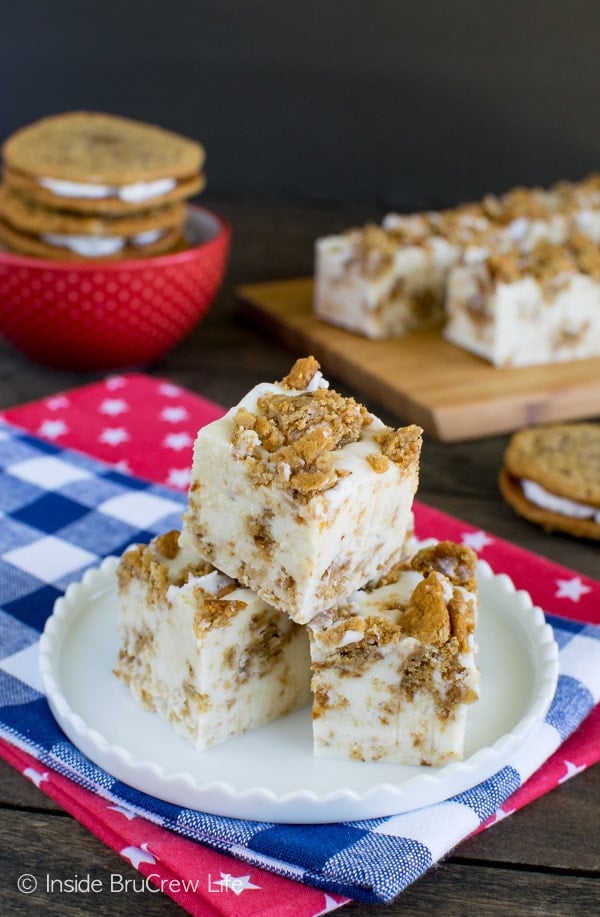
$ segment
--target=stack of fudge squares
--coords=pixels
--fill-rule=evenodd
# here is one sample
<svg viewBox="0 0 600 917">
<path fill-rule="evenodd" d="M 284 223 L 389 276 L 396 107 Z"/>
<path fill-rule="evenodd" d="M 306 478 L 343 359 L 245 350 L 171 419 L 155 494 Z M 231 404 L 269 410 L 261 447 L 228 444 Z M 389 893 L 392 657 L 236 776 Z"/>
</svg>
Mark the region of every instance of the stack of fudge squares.
<svg viewBox="0 0 600 917">
<path fill-rule="evenodd" d="M 600 176 L 592 176 L 578 183 L 561 182 L 549 189 L 517 188 L 502 196 L 487 195 L 482 201 L 446 211 L 387 215 L 381 225 L 371 224 L 316 241 L 314 312 L 319 319 L 373 339 L 391 338 L 442 324 L 445 339 L 501 367 L 515 367 L 600 356 Z"/>
<path fill-rule="evenodd" d="M 467 707 L 478 698 L 479 676 L 476 661 L 477 594 L 474 551 L 446 541 L 415 549 L 412 506 L 418 483 L 422 431 L 414 425 L 392 430 L 355 400 L 330 390 L 314 357 L 299 359 L 281 382 L 259 384 L 220 420 L 201 429 L 197 435 L 188 498 L 180 532 L 173 531 L 123 553 L 118 570 L 120 651 L 115 670 L 146 709 L 156 711 L 199 750 L 265 724 L 311 702 L 315 755 L 339 758 L 439 766 L 463 757 Z"/>
</svg>

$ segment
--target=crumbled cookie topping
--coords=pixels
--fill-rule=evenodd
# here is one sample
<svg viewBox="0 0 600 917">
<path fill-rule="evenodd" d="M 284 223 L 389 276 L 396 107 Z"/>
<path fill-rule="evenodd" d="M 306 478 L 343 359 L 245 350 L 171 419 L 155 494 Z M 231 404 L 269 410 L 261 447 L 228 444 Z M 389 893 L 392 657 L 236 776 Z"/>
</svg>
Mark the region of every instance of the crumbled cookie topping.
<svg viewBox="0 0 600 917">
<path fill-rule="evenodd" d="M 409 426 L 397 429 L 386 427 L 377 433 L 375 437 L 381 448 L 383 454 L 402 469 L 407 469 L 413 465 L 420 455 L 422 444 L 422 429 L 414 424 Z"/>
<path fill-rule="evenodd" d="M 366 458 L 369 463 L 375 472 L 379 474 L 385 472 L 389 466 L 389 459 L 384 455 L 378 453 L 368 454 Z"/>
<path fill-rule="evenodd" d="M 296 361 L 289 372 L 281 381 L 281 385 L 285 388 L 303 390 L 307 388 L 312 380 L 316 373 L 320 371 L 320 364 L 312 355 L 305 358 L 301 358 Z"/>
<path fill-rule="evenodd" d="M 442 574 L 454 585 L 461 586 L 471 592 L 475 592 L 476 588 L 475 571 L 477 560 L 477 556 L 471 548 L 446 540 L 423 548 L 416 552 L 410 561 L 412 569 L 416 570 L 424 574 L 436 571 Z"/>
<path fill-rule="evenodd" d="M 334 486 L 350 472 L 334 467 L 334 453 L 346 445 L 361 440 L 363 429 L 373 423 L 373 417 L 363 405 L 332 390 L 319 388 L 312 392 L 295 396 L 273 393 L 262 395 L 257 401 L 258 415 L 241 407 L 234 416 L 232 442 L 235 456 L 247 461 L 254 481 L 259 484 L 268 484 L 274 481 L 290 490 L 303 501 Z M 422 429 L 414 425 L 395 430 L 386 426 L 373 437 L 381 449 L 381 455 L 371 454 L 366 459 L 377 473 L 383 473 L 388 467 L 388 459 L 403 469 L 413 467 L 420 455 Z M 268 459 L 262 460 L 260 449 L 268 453 Z"/>
<path fill-rule="evenodd" d="M 461 246 L 467 244 L 481 244 L 490 234 L 493 228 L 488 214 L 486 214 L 482 205 L 475 203 L 460 205 L 454 209 L 440 212 L 438 219 L 432 225 L 432 230 L 452 244 Z"/>
<path fill-rule="evenodd" d="M 157 537 L 154 540 L 157 552 L 167 559 L 173 560 L 179 552 L 179 532 L 176 530 L 172 530 Z"/>
<path fill-rule="evenodd" d="M 354 400 L 327 389 L 318 389 L 313 392 L 290 397 L 285 395 L 267 394 L 258 399 L 258 407 L 263 416 L 257 418 L 255 428 L 263 444 L 268 443 L 268 436 L 276 436 L 277 448 L 281 445 L 289 445 L 301 442 L 307 436 L 318 433 L 317 442 L 322 438 L 331 442 L 333 448 L 339 448 L 360 438 L 363 427 L 367 426 L 374 420 L 365 407 Z"/>
<path fill-rule="evenodd" d="M 149 603 L 165 601 L 167 589 L 172 585 L 181 586 L 192 576 L 200 577 L 212 571 L 214 567 L 210 563 L 199 558 L 196 563 L 187 565 L 181 569 L 173 568 L 164 561 L 174 561 L 179 553 L 179 533 L 174 530 L 158 536 L 148 544 L 138 544 L 124 553 L 117 569 L 117 578 L 119 590 L 124 590 L 132 580 L 137 580 L 144 584 Z"/>
<path fill-rule="evenodd" d="M 385 219 L 384 224 L 388 239 L 396 243 L 406 243 L 415 245 L 424 243 L 429 235 L 434 231 L 434 221 L 438 214 L 418 213 L 406 215 L 391 213 Z"/>
<path fill-rule="evenodd" d="M 568 264 L 559 265 L 561 245 L 542 243 L 553 251 L 541 251 L 538 258 L 533 253 L 519 254 L 518 237 L 520 232 L 526 233 L 534 221 L 547 223 L 558 216 L 565 218 L 565 226 L 574 226 L 582 209 L 600 206 L 600 175 L 592 175 L 580 183 L 558 182 L 549 189 L 517 187 L 502 195 L 488 194 L 481 201 L 462 204 L 447 210 L 406 214 L 389 213 L 381 226 L 372 223 L 350 230 L 344 235 L 352 241 L 352 253 L 344 266 L 346 270 L 356 267 L 364 276 L 374 279 L 391 268 L 397 248 L 404 245 L 426 247 L 436 238 L 443 239 L 458 250 L 468 247 L 483 248 L 495 253 L 491 269 L 499 279 L 510 282 L 527 272 L 542 277 L 554 276 L 564 270 L 579 270 L 596 278 L 600 272 L 598 246 L 588 238 L 570 242 L 574 250 L 567 256 Z M 521 259 L 530 260 L 532 264 L 521 264 Z"/>
<path fill-rule="evenodd" d="M 509 283 L 515 282 L 526 276 L 530 276 L 542 283 L 554 281 L 560 277 L 567 277 L 579 273 L 588 275 L 600 282 L 600 247 L 587 236 L 574 232 L 565 243 L 559 245 L 543 241 L 528 253 L 513 251 L 488 256 L 487 261 L 488 269 L 492 279 L 498 282 Z"/>
<path fill-rule="evenodd" d="M 577 262 L 580 270 L 592 276 L 596 281 L 600 281 L 600 246 L 589 237 L 580 233 L 575 233 L 572 237 L 573 246 L 576 253 Z"/>
<path fill-rule="evenodd" d="M 227 626 L 231 620 L 247 607 L 247 603 L 240 600 L 229 600 L 225 597 L 221 597 L 210 594 L 198 586 L 193 590 L 198 606 L 194 616 L 194 633 L 198 639 L 211 628 Z"/>
<path fill-rule="evenodd" d="M 401 619 L 401 627 L 404 635 L 412 637 L 423 643 L 435 646 L 441 646 L 447 643 L 451 638 L 450 619 L 444 593 L 444 587 L 440 577 L 433 571 L 417 584 L 413 592 L 408 606 Z"/>
<path fill-rule="evenodd" d="M 148 602 L 159 601 L 163 599 L 169 586 L 168 568 L 157 560 L 148 545 L 138 544 L 124 553 L 117 568 L 117 579 L 119 591 L 125 590 L 133 579 L 147 583 Z"/>
<path fill-rule="evenodd" d="M 475 244 L 488 237 L 493 228 L 493 220 L 482 204 L 477 203 L 461 204 L 454 208 L 437 212 L 424 212 L 406 216 L 392 214 L 387 217 L 385 223 L 388 240 L 387 247 L 391 241 L 394 245 L 403 244 L 426 246 L 431 237 L 439 237 L 454 245 Z"/>
<path fill-rule="evenodd" d="M 343 625 L 337 625 L 330 630 L 319 635 L 320 642 L 325 646 L 330 646 L 335 654 L 323 663 L 313 663 L 314 670 L 319 671 L 321 667 L 328 668 L 332 663 L 343 677 L 360 677 L 368 667 L 381 658 L 383 646 L 399 643 L 403 635 L 400 627 L 386 619 L 375 616 L 347 618 Z M 346 643 L 340 641 L 340 631 L 352 634 L 357 638 Z"/>
<path fill-rule="evenodd" d="M 454 588 L 450 599 L 445 598 L 443 581 L 436 572 L 429 572 L 413 591 L 409 605 L 401 620 L 401 626 L 405 635 L 413 637 L 425 644 L 441 647 L 445 646 L 449 652 L 466 652 L 469 647 L 469 638 L 475 627 L 475 618 L 472 603 L 460 589 Z"/>
<path fill-rule="evenodd" d="M 355 606 L 348 605 L 337 608 L 323 619 L 326 623 L 317 631 L 320 645 L 343 653 L 344 658 L 356 655 L 358 661 L 366 645 L 381 646 L 409 636 L 429 646 L 443 647 L 450 653 L 465 652 L 469 646 L 469 639 L 475 628 L 476 581 L 475 572 L 477 556 L 470 548 L 447 541 L 426 547 L 417 552 L 409 563 L 399 563 L 376 583 L 368 584 L 364 591 L 372 595 L 374 589 L 397 583 L 407 569 L 417 570 L 423 577 L 414 589 L 405 608 L 394 605 L 380 605 L 381 609 L 397 611 L 396 621 L 376 612 L 366 616 L 356 614 Z M 367 658 L 363 657 L 363 669 Z M 474 593 L 472 598 L 465 593 Z"/>
<path fill-rule="evenodd" d="M 547 219 L 552 215 L 545 192 L 537 188 L 516 187 L 499 198 L 495 198 L 496 207 L 492 206 L 488 212 L 497 221 L 505 224 L 522 217 L 533 219 Z M 490 200 L 493 196 L 489 195 L 483 200 L 484 208 L 490 205 Z"/>
<path fill-rule="evenodd" d="M 303 503 L 333 487 L 351 472 L 335 466 L 335 454 L 346 445 L 360 441 L 366 429 L 375 419 L 365 406 L 326 387 L 326 383 L 314 385 L 314 378 L 321 368 L 312 356 L 297 361 L 280 385 L 285 389 L 294 389 L 298 394 L 270 390 L 258 397 L 254 411 L 242 406 L 233 415 L 231 441 L 235 458 L 246 462 L 252 481 L 258 485 L 276 484 L 290 491 Z M 376 474 L 385 473 L 391 460 L 403 469 L 414 467 L 420 455 L 422 430 L 414 425 L 397 430 L 384 426 L 373 437 L 375 451 L 365 458 Z"/>
</svg>

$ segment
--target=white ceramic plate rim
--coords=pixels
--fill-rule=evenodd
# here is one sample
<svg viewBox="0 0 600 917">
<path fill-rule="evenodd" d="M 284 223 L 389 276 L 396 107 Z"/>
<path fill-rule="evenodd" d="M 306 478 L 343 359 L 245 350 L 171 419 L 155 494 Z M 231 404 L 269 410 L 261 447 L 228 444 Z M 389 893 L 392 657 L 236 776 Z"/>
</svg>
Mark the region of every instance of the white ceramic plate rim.
<svg viewBox="0 0 600 917">
<path fill-rule="evenodd" d="M 399 782 L 379 782 L 358 791 L 350 785 L 328 792 L 316 792 L 309 786 L 298 786 L 287 792 L 276 792 L 268 786 L 237 787 L 226 780 L 201 781 L 187 771 L 167 769 L 158 761 L 141 759 L 133 746 L 127 748 L 111 742 L 73 709 L 61 683 L 60 662 L 63 643 L 73 622 L 92 607 L 98 596 L 116 587 L 117 557 L 108 557 L 99 567 L 86 571 L 81 582 L 69 585 L 64 597 L 57 600 L 53 613 L 47 621 L 40 643 L 40 668 L 50 708 L 66 735 L 80 751 L 118 780 L 159 799 L 184 807 L 224 816 L 274 822 L 317 823 L 381 817 L 408 811 L 441 801 L 469 789 L 497 772 L 523 744 L 536 723 L 544 718 L 555 692 L 558 675 L 558 650 L 551 627 L 546 622 L 542 610 L 533 605 L 529 593 L 515 588 L 507 574 L 496 575 L 485 561 L 478 561 L 477 574 L 480 590 L 493 589 L 507 613 L 517 621 L 529 651 L 534 668 L 534 686 L 526 711 L 512 729 L 499 737 L 494 743 L 478 749 L 464 761 L 453 763 L 442 768 L 398 768 Z M 173 734 L 173 741 L 184 742 L 182 738 Z M 113 678 L 111 665 L 106 677 Z M 402 779 L 404 770 L 411 773 Z"/>
</svg>

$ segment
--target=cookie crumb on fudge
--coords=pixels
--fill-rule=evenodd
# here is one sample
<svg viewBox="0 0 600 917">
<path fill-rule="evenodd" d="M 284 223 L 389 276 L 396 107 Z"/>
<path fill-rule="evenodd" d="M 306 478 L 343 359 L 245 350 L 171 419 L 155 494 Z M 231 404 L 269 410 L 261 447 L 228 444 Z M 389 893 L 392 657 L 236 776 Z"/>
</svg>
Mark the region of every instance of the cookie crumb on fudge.
<svg viewBox="0 0 600 917">
<path fill-rule="evenodd" d="M 600 177 L 595 174 L 578 183 L 560 182 L 549 188 L 516 188 L 500 196 L 488 194 L 481 201 L 438 212 L 389 213 L 378 226 L 371 223 L 316 240 L 313 310 L 318 319 L 373 339 L 386 339 L 439 325 L 444 337 L 457 346 L 469 350 L 498 366 L 523 366 L 596 356 L 600 351 L 600 251 Z"/>
<path fill-rule="evenodd" d="M 412 526 L 412 499 L 417 488 L 422 430 L 413 425 L 393 431 L 354 399 L 330 390 L 314 356 L 298 360 L 281 382 L 259 384 L 222 418 L 200 430 L 195 443 L 191 485 L 183 521 L 182 544 L 211 561 L 220 570 L 257 592 L 264 600 L 290 614 L 293 620 L 303 623 L 404 558 Z"/>
<path fill-rule="evenodd" d="M 420 550 L 409 562 L 398 566 L 371 588 L 357 591 L 339 605 L 320 614 L 308 624 L 312 657 L 313 721 L 314 746 L 316 755 L 363 760 L 439 766 L 463 757 L 467 709 L 479 696 L 479 675 L 476 662 L 477 587 L 474 575 L 476 556 L 470 548 L 446 542 Z"/>
<path fill-rule="evenodd" d="M 145 708 L 156 712 L 198 749 L 203 749 L 287 714 L 310 700 L 310 668 L 308 639 L 304 629 L 201 559 L 179 547 L 178 532 L 169 532 L 153 540 L 149 545 L 138 545 L 123 553 L 117 572 L 119 601 L 118 624 L 121 645 L 114 673 L 129 685 L 131 692 Z"/>
</svg>

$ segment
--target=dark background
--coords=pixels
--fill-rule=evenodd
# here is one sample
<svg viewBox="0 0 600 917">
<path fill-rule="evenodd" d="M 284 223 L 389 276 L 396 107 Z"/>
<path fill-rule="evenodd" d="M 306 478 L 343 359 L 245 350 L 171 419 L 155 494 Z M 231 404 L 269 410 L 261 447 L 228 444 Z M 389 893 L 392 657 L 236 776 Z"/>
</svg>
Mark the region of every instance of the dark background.
<svg viewBox="0 0 600 917">
<path fill-rule="evenodd" d="M 444 206 L 519 184 L 548 184 L 560 178 L 577 179 L 600 167 L 600 3 L 596 0 L 457 0 L 407 3 L 390 0 L 254 0 L 145 0 L 0 0 L 0 137 L 46 114 L 80 108 L 109 111 L 154 122 L 201 140 L 206 148 L 209 197 L 283 198 L 336 204 L 357 202 L 404 209 Z"/>
</svg>

